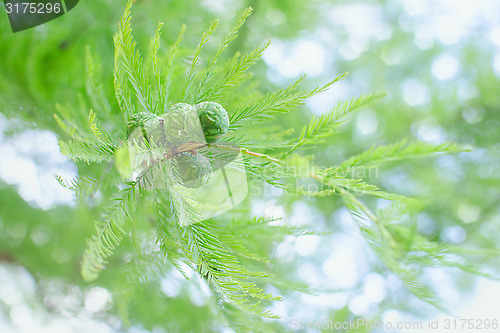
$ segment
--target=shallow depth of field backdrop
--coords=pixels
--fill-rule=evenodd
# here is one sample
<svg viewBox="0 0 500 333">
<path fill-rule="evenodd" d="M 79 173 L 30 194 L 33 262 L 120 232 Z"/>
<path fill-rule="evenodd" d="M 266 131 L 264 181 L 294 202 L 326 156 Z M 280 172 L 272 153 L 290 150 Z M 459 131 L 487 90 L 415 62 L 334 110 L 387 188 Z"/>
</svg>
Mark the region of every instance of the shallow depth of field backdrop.
<svg viewBox="0 0 500 333">
<path fill-rule="evenodd" d="M 306 73 L 309 85 L 322 83 L 346 71 L 351 75 L 328 91 L 310 99 L 306 105 L 284 119 L 286 126 L 298 128 L 313 114 L 320 114 L 341 99 L 384 89 L 388 96 L 354 115 L 328 143 L 328 154 L 316 156 L 320 165 L 331 165 L 374 144 L 385 144 L 405 138 L 433 142 L 449 141 L 474 146 L 471 152 L 382 165 L 371 181 L 390 191 L 426 199 L 427 207 L 418 217 L 418 230 L 430 238 L 469 248 L 489 249 L 494 254 L 500 241 L 500 173 L 500 33 L 500 2 L 493 0 L 411 0 L 403 1 L 265 0 L 137 1 L 133 10 L 133 29 L 140 48 L 145 49 L 158 21 L 164 21 L 163 50 L 171 46 L 182 24 L 187 24 L 185 44 L 192 49 L 211 20 L 219 17 L 224 32 L 248 5 L 255 9 L 231 49 L 246 51 L 271 38 L 272 44 L 252 71 L 259 78 L 261 91 L 284 86 Z M 136 302 L 143 307 L 135 317 L 137 322 L 119 323 L 119 309 L 106 289 L 82 283 L 78 267 L 86 242 L 93 229 L 91 210 L 75 206 L 72 192 L 61 187 L 53 177 L 54 172 L 68 178 L 76 176 L 76 166 L 59 152 L 53 115 L 57 104 L 78 104 L 85 87 L 85 48 L 88 44 L 103 64 L 104 89 L 112 95 L 113 38 L 125 1 L 88 1 L 81 2 L 74 10 L 56 20 L 27 31 L 11 34 L 4 8 L 0 5 L 0 332 L 141 332 L 150 325 L 157 332 L 211 332 L 217 319 L 207 304 L 209 291 L 171 271 L 156 290 L 149 290 Z M 272 310 L 281 316 L 282 329 L 287 330 L 291 319 L 306 322 L 328 318 L 340 322 L 355 318 L 377 321 L 425 321 L 448 316 L 412 295 L 379 261 L 360 234 L 343 204 L 334 198 L 303 200 L 290 205 L 280 191 L 270 189 L 250 203 L 255 214 L 282 217 L 291 224 L 308 224 L 331 235 L 292 237 L 275 246 L 273 261 L 288 275 L 317 289 L 317 295 L 290 294 L 284 302 L 277 302 Z M 467 318 L 499 319 L 500 283 L 450 268 L 426 270 L 424 277 L 452 314 Z M 476 263 L 492 275 L 500 267 L 496 254 Z M 165 293 L 168 304 L 148 303 L 148 293 Z M 148 316 L 148 307 L 165 308 L 164 321 Z M 206 46 L 209 50 L 218 44 L 217 39 Z"/>
</svg>

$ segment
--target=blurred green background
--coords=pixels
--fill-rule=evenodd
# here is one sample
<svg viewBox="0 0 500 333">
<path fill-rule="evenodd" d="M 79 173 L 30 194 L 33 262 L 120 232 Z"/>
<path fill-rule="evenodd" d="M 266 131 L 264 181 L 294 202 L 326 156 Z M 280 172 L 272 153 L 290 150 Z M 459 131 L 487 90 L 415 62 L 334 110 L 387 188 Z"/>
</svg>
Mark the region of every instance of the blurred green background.
<svg viewBox="0 0 500 333">
<path fill-rule="evenodd" d="M 220 18 L 222 31 L 226 31 L 245 7 L 252 6 L 255 10 L 228 53 L 248 51 L 270 38 L 273 43 L 252 71 L 260 83 L 257 89 L 263 92 L 286 85 L 305 73 L 312 88 L 346 71 L 351 74 L 331 90 L 314 97 L 292 116 L 280 118 L 281 126 L 298 129 L 311 115 L 326 112 L 339 100 L 379 90 L 388 91 L 386 99 L 358 113 L 327 144 L 329 153 L 316 156 L 319 164 L 328 167 L 375 144 L 385 144 L 405 138 L 433 142 L 451 141 L 476 147 L 469 153 L 383 165 L 371 181 L 390 191 L 421 198 L 428 206 L 418 217 L 418 230 L 430 238 L 465 247 L 497 250 L 500 237 L 499 185 L 500 145 L 500 3 L 496 1 L 417 0 L 397 1 L 243 0 L 163 1 L 137 0 L 133 10 L 133 30 L 140 49 L 145 50 L 159 20 L 164 22 L 162 51 L 166 52 L 177 36 L 182 24 L 188 25 L 184 45 L 189 50 L 195 47 L 201 34 L 213 18 Z M 92 204 L 77 205 L 72 193 L 62 188 L 52 176 L 57 173 L 70 178 L 85 166 L 75 165 L 60 154 L 57 143 L 56 104 L 71 106 L 85 105 L 85 49 L 88 44 L 103 64 L 103 83 L 107 96 L 112 100 L 113 38 L 126 1 L 85 1 L 67 14 L 42 26 L 13 34 L 2 4 L 0 19 L 0 332 L 231 332 L 210 303 L 208 287 L 196 279 L 186 280 L 171 268 L 155 283 L 133 285 L 133 293 L 126 291 L 118 273 L 105 273 L 100 281 L 89 286 L 81 281 L 78 265 L 97 216 Z M 284 318 L 272 324 L 273 331 L 287 331 L 293 318 L 303 322 L 328 319 L 342 322 L 354 318 L 397 322 L 436 319 L 446 315 L 412 296 L 374 256 L 339 199 L 325 198 L 296 200 L 271 189 L 262 197 L 253 199 L 248 205 L 256 215 L 284 217 L 290 224 L 309 224 L 332 235 L 291 237 L 272 247 L 274 268 L 310 285 L 318 295 L 290 294 L 272 309 Z M 428 269 L 424 276 L 450 310 L 450 314 L 493 319 L 500 300 L 500 284 L 460 272 L 452 267 L 445 270 Z M 475 261 L 493 273 L 499 267 L 497 256 L 475 257 Z M 134 296 L 133 308 L 122 309 L 119 299 Z M 218 33 L 206 47 L 213 50 L 223 34 Z"/>
</svg>

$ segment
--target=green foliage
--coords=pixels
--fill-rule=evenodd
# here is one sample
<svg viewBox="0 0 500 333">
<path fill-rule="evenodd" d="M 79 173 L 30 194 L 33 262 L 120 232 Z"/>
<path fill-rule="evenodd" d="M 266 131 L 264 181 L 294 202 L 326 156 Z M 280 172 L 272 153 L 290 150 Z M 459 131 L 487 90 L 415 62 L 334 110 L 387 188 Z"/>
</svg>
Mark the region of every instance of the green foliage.
<svg viewBox="0 0 500 333">
<path fill-rule="evenodd" d="M 95 236 L 89 240 L 82 264 L 82 276 L 85 280 L 90 281 L 96 279 L 100 270 L 104 268 L 105 262 L 105 258 L 109 256 L 122 239 L 124 233 L 123 224 L 130 216 L 131 212 L 135 210 L 136 183 L 129 183 L 126 188 L 122 190 L 119 197 L 113 199 L 113 205 L 109 207 L 107 213 L 104 217 L 104 221 L 96 225 L 97 232 Z"/>
<path fill-rule="evenodd" d="M 407 144 L 406 140 L 394 144 L 383 146 L 375 146 L 368 150 L 360 154 L 356 155 L 341 163 L 337 170 L 345 172 L 354 167 L 372 165 L 379 163 L 394 161 L 416 157 L 424 157 L 430 154 L 438 152 L 445 153 L 456 153 L 468 151 L 466 148 L 455 144 L 437 144 L 422 142 L 418 142 Z"/>
<path fill-rule="evenodd" d="M 355 98 L 343 104 L 340 104 L 331 111 L 319 117 L 311 119 L 309 124 L 305 125 L 299 137 L 290 142 L 291 148 L 286 152 L 285 156 L 289 154 L 298 148 L 304 145 L 317 143 L 323 141 L 323 139 L 333 134 L 336 128 L 341 125 L 348 115 L 371 102 L 385 95 L 381 93 L 375 93 L 365 96 Z M 309 95 L 310 96 L 324 90 L 326 88 L 320 88 L 322 89 L 312 91 Z M 343 77 L 342 75 L 332 82 L 332 83 Z"/>
<path fill-rule="evenodd" d="M 272 119 L 277 114 L 286 112 L 302 104 L 304 100 L 315 95 L 325 91 L 329 88 L 336 82 L 343 79 L 346 75 L 346 73 L 340 75 L 333 80 L 320 87 L 309 90 L 296 91 L 299 84 L 304 78 L 303 76 L 287 87 L 261 98 L 242 108 L 238 108 L 231 116 L 230 121 L 232 128 L 238 127 L 245 123 L 254 123 L 260 121 Z"/>
<path fill-rule="evenodd" d="M 382 97 L 383 93 L 364 95 L 339 104 L 319 117 L 313 117 L 296 137 L 290 139 L 290 128 L 258 139 L 252 136 L 252 124 L 272 120 L 301 106 L 307 98 L 324 92 L 346 75 L 342 74 L 324 85 L 311 89 L 298 89 L 304 77 L 284 88 L 263 96 L 242 96 L 226 108 L 230 113 L 230 126 L 234 135 L 209 146 L 225 150 L 237 149 L 243 156 L 242 168 L 247 170 L 250 180 L 264 182 L 281 189 L 291 196 L 326 197 L 337 195 L 342 198 L 368 242 L 385 265 L 397 275 L 410 291 L 425 301 L 438 306 L 434 293 L 420 281 L 418 270 L 426 266 L 439 267 L 445 255 L 460 255 L 443 244 L 418 234 L 405 218 L 411 220 L 419 208 L 415 200 L 384 191 L 362 179 L 347 176 L 349 169 L 386 162 L 441 153 L 457 153 L 465 150 L 454 144 L 437 145 L 421 142 L 407 144 L 403 142 L 373 148 L 328 168 L 315 165 L 307 156 L 299 155 L 299 149 L 322 143 L 335 132 L 351 113 Z M 288 235 L 306 235 L 312 232 L 303 228 L 276 224 L 276 219 L 254 218 L 245 213 L 228 223 L 226 215 L 209 220 L 202 217 L 203 203 L 198 202 L 191 190 L 182 185 L 169 157 L 165 156 L 131 180 L 123 182 L 115 171 L 102 176 L 109 178 L 105 192 L 110 198 L 95 234 L 88 242 L 82 263 L 81 274 L 86 281 L 95 280 L 111 259 L 120 243 L 137 224 L 144 224 L 155 232 L 155 239 L 161 250 L 161 257 L 151 259 L 150 274 L 160 274 L 167 267 L 165 258 L 184 275 L 187 264 L 209 283 L 214 296 L 230 325 L 243 330 L 265 330 L 266 326 L 259 316 L 277 318 L 268 308 L 271 302 L 283 299 L 266 291 L 266 283 L 273 283 L 278 278 L 266 273 L 267 256 L 246 245 L 244 237 L 271 237 L 273 242 Z M 184 36 L 184 26 L 165 60 L 160 56 L 161 22 L 157 27 L 144 63 L 133 37 L 131 27 L 131 9 L 133 1 L 129 1 L 119 25 L 119 32 L 114 36 L 115 48 L 114 88 L 121 119 L 111 117 L 111 101 L 106 100 L 98 78 L 100 67 L 87 49 L 87 92 L 95 111 L 90 111 L 87 127 L 72 123 L 67 115 L 56 115 L 55 119 L 65 134 L 60 141 L 61 151 L 74 161 L 114 163 L 122 158 L 116 158 L 127 144 L 125 134 L 128 122 L 140 113 L 163 114 L 172 104 L 217 101 L 248 82 L 247 70 L 255 63 L 269 44 L 265 43 L 242 57 L 238 52 L 223 63 L 223 57 L 251 12 L 250 8 L 245 11 L 204 66 L 202 62 L 203 51 L 218 26 L 217 20 L 204 32 L 188 66 L 175 58 Z M 79 193 L 94 193 L 99 190 L 100 181 L 84 181 L 85 177 L 68 182 L 56 177 L 62 185 Z M 371 197 L 392 201 L 388 209 L 373 212 L 369 207 Z M 149 191 L 154 171 L 164 175 L 165 190 Z M 97 121 L 97 116 L 110 120 L 107 132 Z M 136 246 L 132 256 L 143 258 L 143 248 Z M 318 185 L 314 191 L 306 187 L 309 181 Z M 146 216 L 135 213 L 142 209 L 148 212 Z M 139 265 L 147 266 L 146 259 L 137 261 Z M 186 73 L 184 78 L 173 74 L 182 71 Z M 365 204 L 359 197 L 370 196 Z M 233 148 L 232 143 L 240 144 L 242 148 Z M 177 93 L 173 86 L 184 88 Z M 144 222 L 154 220 L 153 227 Z M 121 166 L 115 163 L 114 167 L 119 171 Z M 191 151 L 208 147 L 203 145 Z"/>
<path fill-rule="evenodd" d="M 133 39 L 131 25 L 131 15 L 130 11 L 131 5 L 129 4 L 120 22 L 120 28 L 118 33 L 114 36 L 115 44 L 115 56 L 117 60 L 115 64 L 117 77 L 119 81 L 126 85 L 130 84 L 135 92 L 135 96 L 141 107 L 145 112 L 155 113 L 156 107 L 152 95 L 150 78 L 145 75 L 143 67 L 143 61 L 139 52 L 136 48 L 136 43 Z M 159 38 L 160 25 L 157 31 L 157 38 L 155 35 L 155 40 Z M 131 100 L 132 96 L 125 95 L 126 100 Z M 153 44 L 153 50 L 157 46 Z M 158 52 L 153 51 L 153 55 Z M 128 90 L 124 90 L 126 95 Z"/>
<path fill-rule="evenodd" d="M 231 89 L 238 86 L 245 79 L 245 75 L 247 71 L 262 55 L 266 48 L 270 45 L 270 41 L 268 41 L 247 54 L 241 56 L 238 52 L 233 58 L 231 62 L 228 62 L 226 66 L 219 71 L 220 75 L 214 75 L 213 83 L 213 87 L 202 95 L 205 100 L 219 100 Z"/>
</svg>

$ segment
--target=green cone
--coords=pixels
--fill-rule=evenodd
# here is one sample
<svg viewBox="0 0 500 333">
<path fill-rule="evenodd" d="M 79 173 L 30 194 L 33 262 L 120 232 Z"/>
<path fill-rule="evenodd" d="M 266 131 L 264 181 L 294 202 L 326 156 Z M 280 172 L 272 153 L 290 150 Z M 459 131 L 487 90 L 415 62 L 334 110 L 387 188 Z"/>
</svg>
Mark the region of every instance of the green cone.
<svg viewBox="0 0 500 333">
<path fill-rule="evenodd" d="M 197 110 L 202 129 L 205 136 L 206 141 L 209 143 L 217 142 L 220 138 L 226 134 L 229 128 L 229 118 L 227 112 L 220 104 L 213 102 L 203 102 L 196 105 L 195 107 Z"/>
<path fill-rule="evenodd" d="M 145 112 L 141 112 L 131 116 L 128 122 L 127 127 L 127 134 L 129 137 L 133 134 L 136 129 L 140 129 L 145 140 L 152 140 L 157 145 L 164 144 L 165 137 L 164 136 L 164 120 L 156 115 L 151 113 Z M 139 131 L 133 135 L 136 139 L 140 136 Z"/>
<path fill-rule="evenodd" d="M 212 178 L 213 174 L 213 170 L 209 160 L 201 154 L 198 154 L 194 152 L 186 152 L 178 154 L 174 158 L 174 164 L 177 168 L 180 177 L 184 186 L 191 188 L 196 188 L 208 184 Z"/>
</svg>

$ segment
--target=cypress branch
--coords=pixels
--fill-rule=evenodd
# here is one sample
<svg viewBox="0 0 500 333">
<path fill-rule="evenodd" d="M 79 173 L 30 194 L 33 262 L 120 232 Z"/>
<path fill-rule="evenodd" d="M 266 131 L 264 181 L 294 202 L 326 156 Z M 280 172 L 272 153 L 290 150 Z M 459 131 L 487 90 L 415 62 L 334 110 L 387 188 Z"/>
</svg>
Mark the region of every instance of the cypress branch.
<svg viewBox="0 0 500 333">
<path fill-rule="evenodd" d="M 164 24 L 160 22 L 157 27 L 156 32 L 153 38 L 152 47 L 152 67 L 158 94 L 158 99 L 154 109 L 156 113 L 160 114 L 164 112 L 165 102 L 165 95 L 166 91 L 163 81 L 163 75 L 161 71 L 160 63 L 160 59 L 158 55 L 160 44 L 161 30 L 163 25 Z"/>
<path fill-rule="evenodd" d="M 133 39 L 131 25 L 131 7 L 134 1 L 129 0 L 126 7 L 125 12 L 121 19 L 119 32 L 116 34 L 115 41 L 115 48 L 118 59 L 119 72 L 123 73 L 128 79 L 128 81 L 132 86 L 136 93 L 136 96 L 143 110 L 151 113 L 155 113 L 155 105 L 154 105 L 151 93 L 151 84 L 149 80 L 146 76 L 143 69 L 141 56 L 138 50 L 136 50 L 136 43 Z"/>
<path fill-rule="evenodd" d="M 249 6 L 243 13 L 238 20 L 236 25 L 228 34 L 219 47 L 215 55 L 211 61 L 210 60 L 207 68 L 203 74 L 201 74 L 202 78 L 197 90 L 194 100 L 195 103 L 198 103 L 202 101 L 207 100 L 210 89 L 206 87 L 211 80 L 212 82 L 212 77 L 216 69 L 216 65 L 219 59 L 223 52 L 227 49 L 231 42 L 237 38 L 239 29 L 242 27 L 246 20 L 252 13 L 253 9 Z"/>
<path fill-rule="evenodd" d="M 182 25 L 181 29 L 175 42 L 170 49 L 169 55 L 166 64 L 166 73 L 164 94 L 165 94 L 164 100 L 163 102 L 165 107 L 170 101 L 170 92 L 172 84 L 172 77 L 174 69 L 174 62 L 180 46 L 184 37 L 185 29 L 186 31 L 186 26 Z"/>
<path fill-rule="evenodd" d="M 236 128 L 240 127 L 244 124 L 253 123 L 269 119 L 278 114 L 287 112 L 304 103 L 304 100 L 329 89 L 332 85 L 345 77 L 346 73 L 344 73 L 322 86 L 317 87 L 311 90 L 305 90 L 294 92 L 304 77 L 300 78 L 286 88 L 281 89 L 258 100 L 246 106 L 246 107 L 238 109 L 230 116 L 231 128 Z"/>
<path fill-rule="evenodd" d="M 419 141 L 409 144 L 408 145 L 405 140 L 390 145 L 380 146 L 374 146 L 368 150 L 360 154 L 356 155 L 341 163 L 335 171 L 338 172 L 345 172 L 354 167 L 360 166 L 373 165 L 387 162 L 420 157 L 426 157 L 438 153 L 458 153 L 468 151 L 465 147 L 454 144 L 437 144 Z"/>
<path fill-rule="evenodd" d="M 207 89 L 205 93 L 199 95 L 197 101 L 210 100 L 218 100 L 222 97 L 232 88 L 236 87 L 244 80 L 246 71 L 260 58 L 265 50 L 272 42 L 268 41 L 251 52 L 241 57 L 237 55 L 234 60 L 230 62 L 221 70 L 221 74 L 217 76 L 213 79 L 213 86 L 211 89 Z"/>
<path fill-rule="evenodd" d="M 347 102 L 340 103 L 331 111 L 318 117 L 313 117 L 307 125 L 305 125 L 299 137 L 289 142 L 292 146 L 283 156 L 287 156 L 297 149 L 305 145 L 322 142 L 326 137 L 331 136 L 340 125 L 345 121 L 347 116 L 353 112 L 382 97 L 385 96 L 385 93 L 375 93 L 354 98 Z M 344 76 L 340 76 L 337 80 Z"/>
<path fill-rule="evenodd" d="M 204 46 L 208 41 L 211 35 L 216 31 L 218 24 L 218 20 L 214 20 L 210 26 L 203 34 L 200 42 L 193 56 L 190 69 L 187 76 L 188 79 L 185 90 L 183 92 L 182 96 L 182 100 L 188 102 L 193 102 L 195 99 L 193 95 L 194 93 L 195 80 L 199 76 L 198 71 L 200 67 L 200 55 L 202 51 Z"/>
<path fill-rule="evenodd" d="M 81 272 L 83 279 L 87 281 L 94 281 L 98 276 L 99 272 L 105 268 L 106 262 L 106 258 L 110 256 L 115 248 L 120 242 L 125 232 L 123 228 L 126 220 L 130 218 L 130 214 L 135 210 L 135 183 L 131 183 L 123 190 L 117 198 L 113 199 L 114 204 L 107 209 L 107 215 L 102 223 L 96 225 L 97 233 L 88 241 L 86 250 L 82 261 Z"/>
<path fill-rule="evenodd" d="M 258 138 L 246 126 L 276 117 L 302 105 L 307 98 L 326 91 L 336 82 L 344 78 L 343 74 L 329 82 L 310 90 L 298 89 L 303 77 L 284 88 L 249 102 L 244 101 L 230 116 L 231 129 L 237 133 L 216 143 L 187 142 L 165 152 L 153 142 L 137 149 L 136 153 L 155 157 L 148 161 L 149 166 L 131 181 L 120 184 L 116 174 L 106 172 L 103 177 L 81 177 L 68 181 L 56 175 L 57 182 L 81 196 L 102 189 L 109 194 L 109 183 L 122 188 L 107 209 L 102 222 L 96 224 L 96 233 L 89 241 L 82 263 L 82 276 L 88 281 L 95 279 L 126 233 L 126 222 L 131 220 L 136 207 L 149 209 L 151 204 L 145 198 L 153 198 L 155 212 L 147 218 L 154 221 L 158 248 L 152 254 L 156 258 L 148 258 L 134 233 L 134 249 L 140 258 L 130 266 L 134 269 L 144 265 L 145 273 L 140 278 L 145 281 L 155 274 L 161 274 L 168 260 L 186 277 L 185 265 L 189 265 L 209 282 L 218 304 L 223 304 L 225 316 L 250 318 L 254 315 L 276 318 L 266 307 L 267 302 L 282 299 L 266 292 L 261 285 L 275 281 L 269 274 L 242 264 L 249 262 L 262 268 L 268 257 L 247 243 L 250 236 L 270 244 L 290 236 L 321 234 L 302 227 L 290 226 L 269 217 L 253 218 L 243 217 L 224 226 L 224 217 L 215 221 L 204 219 L 203 212 L 208 205 L 196 200 L 192 191 L 183 185 L 172 161 L 178 153 L 196 154 L 203 149 L 217 148 L 213 155 L 222 159 L 236 152 L 242 159 L 227 167 L 233 171 L 247 171 L 250 176 L 294 194 L 321 197 L 336 194 L 342 198 L 365 238 L 382 261 L 417 297 L 439 306 L 434 293 L 420 281 L 418 267 L 455 266 L 480 274 L 480 269 L 453 259 L 453 248 L 429 240 L 418 233 L 415 226 L 398 223 L 411 214 L 416 201 L 403 196 L 386 192 L 360 179 L 349 179 L 345 174 L 350 169 L 389 161 L 426 156 L 436 153 L 457 153 L 465 150 L 453 144 L 438 145 L 420 142 L 409 144 L 401 142 L 385 146 L 374 147 L 331 168 L 321 168 L 313 164 L 312 158 L 294 153 L 305 146 L 321 142 L 334 133 L 352 112 L 383 96 L 381 92 L 359 97 L 338 105 L 328 113 L 313 118 L 303 128 L 299 136 L 291 140 L 287 138 L 293 131 L 288 129 Z M 162 24 L 157 25 L 145 62 L 139 53 L 132 35 L 130 10 L 133 2 L 129 0 L 117 32 L 114 37 L 115 49 L 114 89 L 120 110 L 125 121 L 136 112 L 162 113 L 173 100 L 174 72 L 178 67 L 176 60 L 185 31 L 183 26 L 166 59 L 162 60 L 159 55 Z M 257 61 L 269 44 L 265 43 L 242 57 L 239 53 L 222 63 L 222 56 L 252 11 L 248 7 L 202 70 L 203 48 L 218 26 L 217 20 L 204 32 L 187 71 L 187 80 L 180 100 L 190 103 L 218 100 L 238 86 L 247 76 L 248 68 Z M 123 140 L 105 131 L 97 120 L 97 114 L 90 110 L 87 123 L 80 126 L 72 122 L 69 111 L 63 110 L 55 119 L 69 139 L 60 141 L 61 151 L 74 161 L 97 162 L 110 161 L 120 155 L 126 163 L 128 156 Z M 99 116 L 109 121 L 110 111 L 99 80 L 99 65 L 87 49 L 87 94 Z M 373 212 L 359 198 L 360 194 L 393 201 L 387 208 Z M 166 190 L 156 190 L 146 196 L 143 191 L 152 188 L 160 177 Z M 298 181 L 320 183 L 317 190 L 310 191 Z M 125 126 L 124 122 L 116 125 L 112 133 L 125 133 Z M 302 171 L 296 167 L 311 166 Z M 164 254 L 167 259 L 155 260 Z"/>
<path fill-rule="evenodd" d="M 92 54 L 91 50 L 89 46 L 87 46 L 86 51 L 86 90 L 87 94 L 91 101 L 91 103 L 95 109 L 101 110 L 106 112 L 110 112 L 110 106 L 105 96 L 103 87 L 101 82 L 102 78 L 102 65 L 96 61 Z"/>
</svg>

